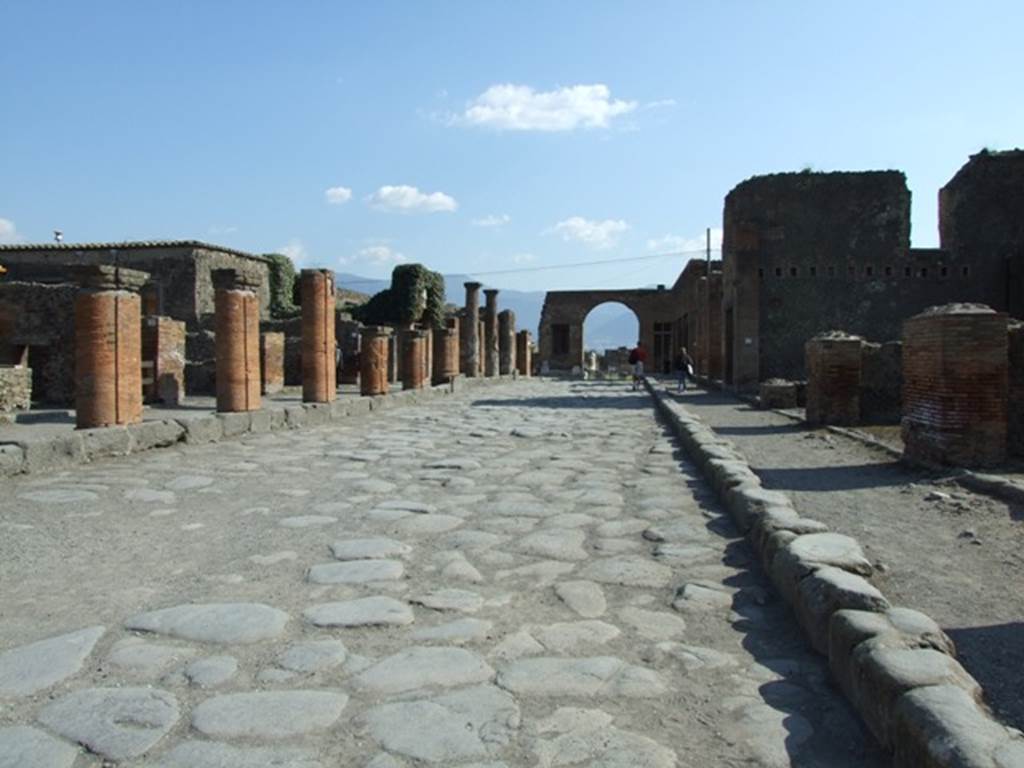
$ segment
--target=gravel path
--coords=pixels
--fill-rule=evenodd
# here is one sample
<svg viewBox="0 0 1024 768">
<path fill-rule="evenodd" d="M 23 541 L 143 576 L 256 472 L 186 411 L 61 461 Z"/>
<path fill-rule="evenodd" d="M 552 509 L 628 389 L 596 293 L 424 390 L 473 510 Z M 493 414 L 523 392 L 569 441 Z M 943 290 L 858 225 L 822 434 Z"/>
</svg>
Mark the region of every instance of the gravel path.
<svg viewBox="0 0 1024 768">
<path fill-rule="evenodd" d="M 796 766 L 837 768 L 886 765 L 812 653 L 692 467 L 678 459 L 645 394 L 610 385 L 521 382 L 488 390 L 486 398 L 463 396 L 318 429 L 265 435 L 208 446 L 185 446 L 5 483 L 0 513 L 0 767 L 121 765 L 175 768 L 501 766 Z"/>
<path fill-rule="evenodd" d="M 990 704 L 1006 723 L 1024 729 L 1024 599 L 1024 530 L 1020 524 L 1024 511 L 987 496 L 972 493 L 934 477 L 905 468 L 884 453 L 825 430 L 812 430 L 770 411 L 762 411 L 723 395 L 691 390 L 680 401 L 742 451 L 766 487 L 789 492 L 800 514 L 823 521 L 836 531 L 858 538 L 870 558 L 884 567 L 872 580 L 893 602 L 929 613 L 957 643 L 960 661 L 981 682 Z"/>
</svg>

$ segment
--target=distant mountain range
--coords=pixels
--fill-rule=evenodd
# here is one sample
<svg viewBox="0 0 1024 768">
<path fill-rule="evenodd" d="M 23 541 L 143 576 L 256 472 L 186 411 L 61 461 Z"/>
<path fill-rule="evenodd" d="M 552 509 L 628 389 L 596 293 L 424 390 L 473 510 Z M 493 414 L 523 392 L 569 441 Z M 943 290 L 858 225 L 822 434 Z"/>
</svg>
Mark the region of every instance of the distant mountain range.
<svg viewBox="0 0 1024 768">
<path fill-rule="evenodd" d="M 588 349 L 602 350 L 622 346 L 633 346 L 637 337 L 637 321 L 631 310 L 621 305 L 605 305 L 594 310 L 585 327 L 585 342 Z M 510 309 L 515 312 L 517 328 L 530 330 L 536 339 L 546 291 L 520 291 L 501 289 L 498 295 L 499 309 Z M 372 295 L 390 287 L 390 279 L 372 279 L 349 273 L 337 272 L 336 277 L 338 287 Z M 465 299 L 463 284 L 475 279 L 467 275 L 446 276 L 446 301 L 461 307 Z"/>
</svg>

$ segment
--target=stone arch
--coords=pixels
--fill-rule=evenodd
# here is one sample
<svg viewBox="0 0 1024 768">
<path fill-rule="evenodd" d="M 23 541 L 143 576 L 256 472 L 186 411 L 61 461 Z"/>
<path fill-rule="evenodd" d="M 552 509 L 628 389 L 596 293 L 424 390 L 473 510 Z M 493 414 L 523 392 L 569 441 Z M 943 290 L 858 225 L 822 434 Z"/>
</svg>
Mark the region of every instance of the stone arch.
<svg viewBox="0 0 1024 768">
<path fill-rule="evenodd" d="M 601 355 L 608 349 L 617 347 L 623 344 L 631 348 L 640 337 L 640 319 L 638 314 L 629 306 L 617 301 L 609 301 L 594 305 L 582 319 L 582 339 L 585 358 L 589 350 Z M 598 327 L 613 315 L 621 316 L 621 323 L 616 325 L 616 335 L 620 337 L 616 344 L 598 336 Z"/>
</svg>

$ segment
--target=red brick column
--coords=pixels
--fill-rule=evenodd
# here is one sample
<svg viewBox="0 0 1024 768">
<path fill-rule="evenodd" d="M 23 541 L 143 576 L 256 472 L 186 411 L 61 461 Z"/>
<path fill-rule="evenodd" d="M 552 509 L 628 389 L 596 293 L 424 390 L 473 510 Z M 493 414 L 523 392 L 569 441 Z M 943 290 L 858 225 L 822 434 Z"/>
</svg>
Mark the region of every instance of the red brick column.
<svg viewBox="0 0 1024 768">
<path fill-rule="evenodd" d="M 1002 463 L 1006 459 L 1008 404 L 1008 340 L 1007 317 L 985 306 L 973 304 L 954 304 L 930 309 L 904 322 L 903 330 L 903 411 L 902 430 L 905 458 L 930 463 L 963 466 L 984 466 Z"/>
<path fill-rule="evenodd" d="M 447 318 L 446 327 L 433 330 L 433 368 L 431 378 L 432 384 L 437 385 L 446 383 L 459 374 L 459 343 L 458 318 Z"/>
<path fill-rule="evenodd" d="M 362 395 L 370 396 L 387 394 L 389 383 L 389 343 L 392 337 L 392 329 L 384 326 L 368 326 L 363 329 L 360 354 L 361 362 L 360 382 Z"/>
<path fill-rule="evenodd" d="M 142 416 L 141 302 L 138 292 L 148 278 L 147 273 L 110 266 L 83 267 L 77 273 L 83 286 L 75 301 L 75 387 L 76 427 L 88 428 L 141 422 Z"/>
<path fill-rule="evenodd" d="M 499 374 L 508 375 L 512 373 L 516 366 L 515 359 L 516 355 L 515 318 L 515 313 L 511 310 L 506 309 L 498 314 L 498 340 L 499 362 Z"/>
<path fill-rule="evenodd" d="M 520 376 L 529 377 L 532 373 L 532 356 L 531 335 L 528 330 L 522 330 L 516 336 L 516 368 Z"/>
<path fill-rule="evenodd" d="M 301 277 L 303 402 L 330 402 L 336 398 L 335 325 L 334 311 L 335 305 L 334 273 L 325 269 L 302 269 Z"/>
<path fill-rule="evenodd" d="M 261 368 L 262 394 L 266 395 L 280 392 L 284 387 L 284 360 L 285 334 L 281 332 L 268 332 L 261 335 Z"/>
<path fill-rule="evenodd" d="M 184 322 L 161 316 L 149 316 L 143 318 L 142 336 L 142 353 L 143 361 L 150 364 L 145 370 L 150 384 L 143 383 L 144 401 L 149 402 L 160 402 L 172 405 L 180 403 L 184 396 L 185 356 L 186 331 Z"/>
<path fill-rule="evenodd" d="M 805 344 L 806 367 L 808 376 L 806 410 L 807 423 L 815 425 L 854 425 L 860 423 L 861 350 L 863 342 L 860 337 L 835 332 L 816 336 Z"/>
<path fill-rule="evenodd" d="M 215 291 L 215 333 L 217 410 L 221 412 L 238 412 L 258 410 L 261 406 L 261 387 L 259 341 L 259 304 L 255 290 L 259 285 L 259 277 L 234 269 L 219 269 L 212 272 Z"/>
<path fill-rule="evenodd" d="M 482 319 L 478 321 L 478 338 L 480 341 L 480 350 L 477 359 L 478 364 L 477 369 L 477 376 L 482 378 L 485 374 L 486 361 L 486 353 L 484 347 L 484 341 L 486 333 L 485 323 Z"/>
<path fill-rule="evenodd" d="M 460 340 L 461 354 L 460 359 L 461 363 L 460 368 L 463 374 L 469 377 L 477 377 L 480 364 L 481 354 L 480 346 L 482 337 L 479 333 L 479 292 L 482 284 L 475 282 L 465 282 L 464 286 L 466 291 L 465 308 L 463 317 L 464 325 Z"/>
<path fill-rule="evenodd" d="M 426 340 L 426 332 L 419 330 L 408 330 L 403 332 L 402 356 L 403 354 L 402 377 L 403 389 L 419 389 L 425 386 L 425 367 L 424 363 Z"/>
</svg>

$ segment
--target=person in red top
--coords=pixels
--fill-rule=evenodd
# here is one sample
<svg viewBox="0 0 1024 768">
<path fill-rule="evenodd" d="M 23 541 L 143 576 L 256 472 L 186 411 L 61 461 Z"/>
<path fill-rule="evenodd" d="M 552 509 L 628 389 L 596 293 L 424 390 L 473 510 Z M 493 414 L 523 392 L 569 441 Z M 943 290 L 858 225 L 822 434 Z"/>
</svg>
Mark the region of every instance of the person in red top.
<svg viewBox="0 0 1024 768">
<path fill-rule="evenodd" d="M 641 378 L 644 373 L 644 367 L 647 357 L 647 353 L 642 341 L 638 341 L 636 347 L 630 351 L 628 361 L 633 367 L 633 390 L 637 391 Z"/>
</svg>

